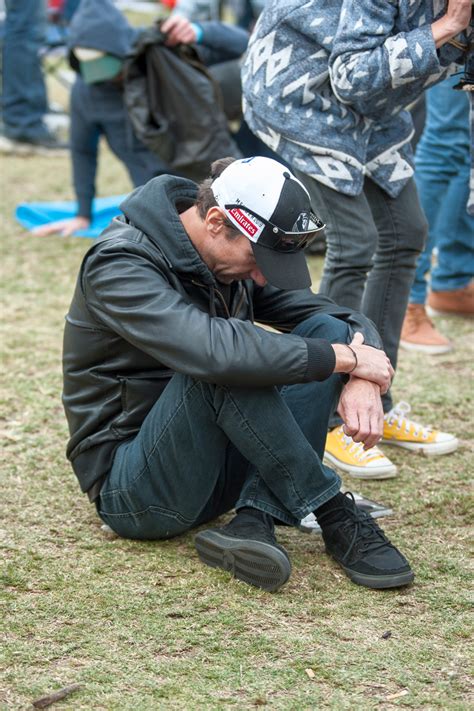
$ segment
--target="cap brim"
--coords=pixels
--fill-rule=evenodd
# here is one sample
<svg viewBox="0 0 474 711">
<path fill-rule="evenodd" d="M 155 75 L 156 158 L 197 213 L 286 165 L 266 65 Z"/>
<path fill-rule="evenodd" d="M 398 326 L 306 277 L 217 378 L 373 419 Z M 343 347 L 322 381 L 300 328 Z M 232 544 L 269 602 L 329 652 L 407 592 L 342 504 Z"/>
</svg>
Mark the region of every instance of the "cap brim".
<svg viewBox="0 0 474 711">
<path fill-rule="evenodd" d="M 269 283 L 278 288 L 285 290 L 296 290 L 310 287 L 312 282 L 309 270 L 306 261 L 305 255 L 303 250 L 285 253 L 251 242 L 252 247 L 257 264 L 260 270 Z"/>
</svg>

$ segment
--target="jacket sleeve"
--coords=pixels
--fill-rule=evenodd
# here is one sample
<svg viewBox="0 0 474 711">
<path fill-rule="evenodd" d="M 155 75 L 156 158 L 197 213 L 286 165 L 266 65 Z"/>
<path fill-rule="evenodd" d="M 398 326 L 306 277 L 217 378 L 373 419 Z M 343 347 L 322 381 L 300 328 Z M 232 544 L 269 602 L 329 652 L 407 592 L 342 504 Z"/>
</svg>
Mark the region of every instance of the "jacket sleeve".
<svg viewBox="0 0 474 711">
<path fill-rule="evenodd" d="M 99 134 L 96 128 L 88 122 L 83 114 L 80 96 L 80 80 L 76 80 L 71 93 L 71 118 L 70 137 L 74 187 L 78 203 L 78 216 L 90 218 L 92 210 L 92 201 L 95 196 L 95 183 L 97 164 Z"/>
<path fill-rule="evenodd" d="M 341 102 L 350 104 L 363 114 L 363 107 L 389 90 L 401 89 L 406 93 L 409 84 L 439 72 L 441 68 L 430 25 L 426 24 L 408 31 L 404 31 L 394 34 L 395 21 L 398 13 L 399 2 L 392 0 L 376 3 L 371 0 L 359 0 L 355 2 L 344 0 L 340 21 L 329 60 L 330 78 L 334 92 Z"/>
<path fill-rule="evenodd" d="M 249 36 L 248 32 L 241 28 L 221 22 L 215 21 L 203 21 L 198 23 L 202 31 L 202 36 L 199 42 L 199 52 L 202 57 L 204 62 L 209 65 L 220 62 L 239 58 L 243 55 L 247 48 Z"/>
<path fill-rule="evenodd" d="M 105 327 L 172 370 L 187 374 L 198 379 L 223 385 L 246 386 L 266 386 L 322 380 L 333 373 L 335 362 L 334 352 L 328 341 L 315 342 L 309 350 L 306 340 L 296 335 L 271 333 L 249 321 L 212 317 L 187 300 L 171 286 L 158 266 L 139 251 L 134 252 L 128 243 L 126 252 L 120 243 L 114 242 L 91 252 L 85 262 L 81 274 L 81 286 L 87 305 L 99 328 Z"/>
<path fill-rule="evenodd" d="M 379 349 L 383 348 L 381 339 L 375 326 L 372 321 L 362 314 L 345 307 L 338 306 L 329 298 L 320 294 L 314 294 L 309 288 L 295 291 L 283 291 L 268 285 L 262 288 L 256 288 L 254 299 L 255 319 L 259 322 L 286 332 L 293 330 L 297 324 L 315 314 L 327 314 L 348 324 L 350 333 L 349 342 L 357 330 L 364 335 L 364 343 Z"/>
</svg>

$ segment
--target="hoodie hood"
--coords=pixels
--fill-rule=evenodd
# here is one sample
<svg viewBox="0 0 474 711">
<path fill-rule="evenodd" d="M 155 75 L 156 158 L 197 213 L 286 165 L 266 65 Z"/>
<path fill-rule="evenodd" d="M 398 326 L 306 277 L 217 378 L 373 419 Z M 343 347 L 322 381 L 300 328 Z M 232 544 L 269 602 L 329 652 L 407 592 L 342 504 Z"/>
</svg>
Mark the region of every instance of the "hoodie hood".
<svg viewBox="0 0 474 711">
<path fill-rule="evenodd" d="M 119 11 L 111 0 L 82 0 L 75 14 L 69 27 L 68 44 L 70 50 L 79 47 L 94 49 L 114 56 L 123 59 L 130 51 L 139 31 L 130 26 L 123 14 Z"/>
<path fill-rule="evenodd" d="M 188 236 L 179 217 L 178 207 L 182 212 L 192 206 L 196 200 L 198 186 L 191 180 L 168 175 L 161 175 L 151 180 L 143 186 L 137 188 L 121 203 L 120 208 L 124 215 L 133 225 L 146 234 L 164 256 L 173 270 L 182 274 L 191 275 L 207 285 L 215 284 L 215 277 L 203 261 Z"/>
</svg>

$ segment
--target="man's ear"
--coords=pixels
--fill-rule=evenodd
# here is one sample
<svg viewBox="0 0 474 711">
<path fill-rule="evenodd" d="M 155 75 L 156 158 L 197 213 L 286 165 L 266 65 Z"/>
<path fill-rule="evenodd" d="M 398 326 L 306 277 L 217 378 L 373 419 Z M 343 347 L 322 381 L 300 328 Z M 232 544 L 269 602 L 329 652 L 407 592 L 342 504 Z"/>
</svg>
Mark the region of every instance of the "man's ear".
<svg viewBox="0 0 474 711">
<path fill-rule="evenodd" d="M 208 211 L 205 218 L 206 228 L 209 234 L 213 237 L 217 237 L 225 234 L 226 226 L 226 220 L 225 215 L 221 209 L 216 206 L 212 206 Z"/>
</svg>

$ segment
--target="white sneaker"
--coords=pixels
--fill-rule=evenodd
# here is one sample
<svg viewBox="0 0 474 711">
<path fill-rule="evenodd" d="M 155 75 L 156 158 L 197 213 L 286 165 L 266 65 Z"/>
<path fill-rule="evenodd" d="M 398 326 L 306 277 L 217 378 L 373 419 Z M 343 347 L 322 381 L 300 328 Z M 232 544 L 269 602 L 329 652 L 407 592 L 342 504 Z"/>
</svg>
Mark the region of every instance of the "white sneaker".
<svg viewBox="0 0 474 711">
<path fill-rule="evenodd" d="M 457 438 L 451 434 L 439 431 L 422 425 L 407 418 L 411 409 L 408 403 L 401 401 L 384 416 L 384 427 L 382 444 L 397 446 L 413 451 L 421 452 L 426 455 L 431 456 L 446 454 L 454 452 L 460 446 Z"/>
</svg>

